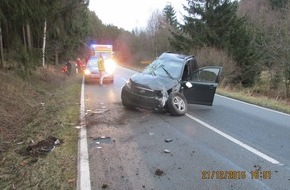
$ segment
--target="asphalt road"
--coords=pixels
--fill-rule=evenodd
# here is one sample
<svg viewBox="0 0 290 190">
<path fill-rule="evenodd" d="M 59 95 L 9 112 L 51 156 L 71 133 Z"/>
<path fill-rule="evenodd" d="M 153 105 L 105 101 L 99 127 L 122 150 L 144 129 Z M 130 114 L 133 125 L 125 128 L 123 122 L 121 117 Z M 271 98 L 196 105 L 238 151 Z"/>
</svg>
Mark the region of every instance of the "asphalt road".
<svg viewBox="0 0 290 190">
<path fill-rule="evenodd" d="M 142 189 L 167 190 L 238 189 L 247 189 L 252 190 L 257 189 L 290 190 L 290 115 L 284 114 L 255 106 L 217 95 L 216 96 L 212 107 L 193 105 L 189 105 L 188 112 L 184 117 L 173 117 L 168 114 L 154 112 L 146 110 L 139 110 L 133 111 L 127 110 L 122 106 L 120 96 L 121 88 L 135 71 L 118 67 L 115 76 L 115 83 L 102 86 L 93 83 L 85 85 L 84 95 L 85 101 L 85 118 L 88 148 L 90 185 L 91 189 L 98 189 L 135 190 Z"/>
</svg>

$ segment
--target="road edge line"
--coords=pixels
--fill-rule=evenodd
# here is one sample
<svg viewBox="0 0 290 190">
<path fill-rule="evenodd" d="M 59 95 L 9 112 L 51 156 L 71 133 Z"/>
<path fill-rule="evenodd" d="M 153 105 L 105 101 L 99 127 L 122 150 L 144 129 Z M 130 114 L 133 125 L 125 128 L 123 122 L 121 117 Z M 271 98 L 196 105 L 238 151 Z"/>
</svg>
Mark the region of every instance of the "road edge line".
<svg viewBox="0 0 290 190">
<path fill-rule="evenodd" d="M 88 144 L 87 146 L 87 133 L 85 121 L 85 111 L 84 82 L 84 77 L 83 75 L 81 91 L 80 104 L 80 124 L 81 128 L 79 132 L 78 149 L 78 172 L 77 189 L 80 190 L 91 190 L 90 172 L 89 167 Z"/>
<path fill-rule="evenodd" d="M 187 113 L 186 112 L 186 116 L 191 119 L 197 122 L 207 128 L 220 135 L 238 145 L 246 149 L 256 155 L 260 157 L 273 164 L 279 165 L 283 165 L 283 164 L 267 155 L 261 152 L 246 144 L 225 133 L 204 122 L 197 118 Z"/>
</svg>

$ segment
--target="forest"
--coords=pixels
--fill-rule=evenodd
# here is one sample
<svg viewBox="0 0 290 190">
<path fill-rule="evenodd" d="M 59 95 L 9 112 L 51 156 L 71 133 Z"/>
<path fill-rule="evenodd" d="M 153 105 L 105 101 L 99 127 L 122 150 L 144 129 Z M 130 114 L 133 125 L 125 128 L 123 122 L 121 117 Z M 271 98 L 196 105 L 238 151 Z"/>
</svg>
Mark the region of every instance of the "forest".
<svg viewBox="0 0 290 190">
<path fill-rule="evenodd" d="M 261 94 L 278 99 L 289 99 L 290 94 L 290 4 L 288 0 L 242 0 L 238 1 L 226 0 L 187 0 L 187 4 L 183 5 L 185 13 L 181 20 L 177 18 L 174 7 L 169 3 L 161 10 L 157 10 L 152 13 L 145 29 L 134 28 L 131 32 L 112 25 L 106 25 L 99 19 L 96 13 L 89 10 L 89 0 L 0 0 L 0 70 L 15 70 L 24 76 L 28 75 L 37 68 L 49 65 L 63 64 L 65 61 L 79 57 L 84 58 L 88 53 L 88 48 L 91 43 L 108 43 L 113 45 L 116 59 L 121 65 L 138 68 L 143 67 L 163 52 L 168 51 L 195 55 L 200 65 L 218 65 L 223 66 L 223 70 L 221 86 L 235 88 L 251 89 L 254 94 Z"/>
</svg>

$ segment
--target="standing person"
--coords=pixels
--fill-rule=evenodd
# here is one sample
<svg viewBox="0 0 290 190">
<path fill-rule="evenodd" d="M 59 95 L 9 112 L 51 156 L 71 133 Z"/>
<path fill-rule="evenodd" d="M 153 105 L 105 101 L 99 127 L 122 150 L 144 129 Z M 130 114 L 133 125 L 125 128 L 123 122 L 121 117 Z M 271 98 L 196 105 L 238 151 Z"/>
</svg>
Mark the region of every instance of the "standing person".
<svg viewBox="0 0 290 190">
<path fill-rule="evenodd" d="M 67 72 L 67 66 L 65 64 L 62 68 L 62 73 L 66 74 Z"/>
<path fill-rule="evenodd" d="M 67 75 L 70 76 L 72 66 L 70 61 L 69 60 L 66 64 L 67 70 Z"/>
<path fill-rule="evenodd" d="M 77 58 L 77 62 L 76 60 L 77 64 L 78 71 L 79 73 L 82 72 L 83 63 L 80 58 Z"/>
<path fill-rule="evenodd" d="M 100 85 L 103 85 L 103 81 L 105 73 L 105 69 L 104 60 L 101 53 L 100 54 L 98 62 L 98 66 L 100 77 Z"/>
</svg>

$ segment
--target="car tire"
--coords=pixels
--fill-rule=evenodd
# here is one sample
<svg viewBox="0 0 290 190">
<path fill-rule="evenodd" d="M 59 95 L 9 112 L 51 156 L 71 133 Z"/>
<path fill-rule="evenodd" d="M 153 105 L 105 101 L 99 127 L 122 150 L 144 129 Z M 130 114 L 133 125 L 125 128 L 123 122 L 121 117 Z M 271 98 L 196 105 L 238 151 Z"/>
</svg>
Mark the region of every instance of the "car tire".
<svg viewBox="0 0 290 190">
<path fill-rule="evenodd" d="M 169 96 L 167 101 L 167 105 L 168 111 L 172 114 L 170 115 L 176 116 L 180 116 L 185 115 L 185 114 L 187 111 L 187 103 L 186 99 L 183 94 L 182 94 L 178 92 L 172 92 Z"/>
</svg>

